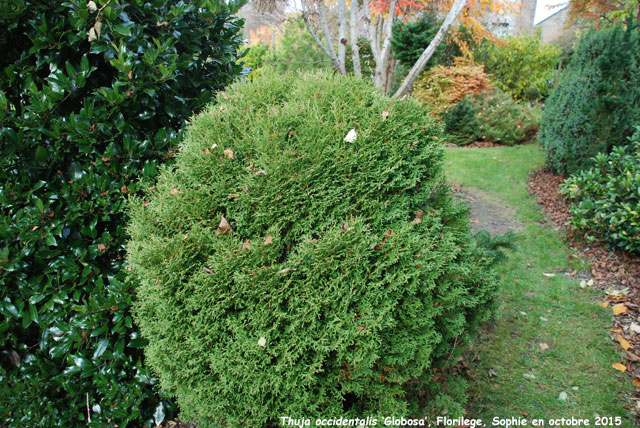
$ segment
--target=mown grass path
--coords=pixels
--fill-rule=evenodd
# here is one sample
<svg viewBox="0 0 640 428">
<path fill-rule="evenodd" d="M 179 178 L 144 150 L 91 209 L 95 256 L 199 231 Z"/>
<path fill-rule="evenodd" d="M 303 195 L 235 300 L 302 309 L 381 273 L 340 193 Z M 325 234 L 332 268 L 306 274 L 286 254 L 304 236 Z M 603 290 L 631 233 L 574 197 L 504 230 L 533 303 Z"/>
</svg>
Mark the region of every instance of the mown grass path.
<svg viewBox="0 0 640 428">
<path fill-rule="evenodd" d="M 632 390 L 630 378 L 612 368 L 613 363 L 622 362 L 619 351 L 609 335 L 612 314 L 611 309 L 599 307 L 596 302 L 603 300 L 602 291 L 579 288 L 579 280 L 564 273 L 587 266 L 570 256 L 571 252 L 555 230 L 543 226 L 544 218 L 534 200 L 527 192 L 527 175 L 544 163 L 544 155 L 537 144 L 508 148 L 468 149 L 446 148 L 446 169 L 450 182 L 471 191 L 476 189 L 510 210 L 518 222 L 525 224 L 518 233 L 517 250 L 510 251 L 508 260 L 498 267 L 501 280 L 495 324 L 488 326 L 481 332 L 467 358 L 475 374 L 469 386 L 470 399 L 466 407 L 470 416 L 482 418 L 489 425 L 493 417 L 560 418 L 565 417 L 590 418 L 590 426 L 595 426 L 595 417 L 622 417 L 621 427 L 634 426 L 627 398 Z"/>
</svg>

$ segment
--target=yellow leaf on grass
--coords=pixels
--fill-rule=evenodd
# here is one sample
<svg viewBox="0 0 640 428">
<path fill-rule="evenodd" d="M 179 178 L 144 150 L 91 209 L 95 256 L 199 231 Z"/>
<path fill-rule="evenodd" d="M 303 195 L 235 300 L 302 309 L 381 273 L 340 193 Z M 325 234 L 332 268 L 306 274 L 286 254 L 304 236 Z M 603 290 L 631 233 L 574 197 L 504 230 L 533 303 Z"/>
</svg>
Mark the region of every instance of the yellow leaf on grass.
<svg viewBox="0 0 640 428">
<path fill-rule="evenodd" d="M 618 335 L 617 340 L 625 351 L 629 349 L 630 347 L 630 343 L 625 339 L 621 336 L 619 336 Z"/>
<path fill-rule="evenodd" d="M 549 349 L 549 345 L 545 343 L 540 343 L 539 345 L 541 353 L 542 352 L 543 352 Z"/>
<path fill-rule="evenodd" d="M 622 364 L 618 363 L 615 363 L 611 365 L 613 368 L 619 371 L 624 372 L 626 371 L 626 366 Z"/>
<path fill-rule="evenodd" d="M 605 308 L 607 308 L 609 306 L 609 302 L 605 302 L 607 301 L 598 303 L 598 306 Z"/>
<path fill-rule="evenodd" d="M 640 386 L 640 379 L 636 377 L 637 378 L 634 378 L 632 382 L 633 386 L 638 387 L 636 386 Z"/>
<path fill-rule="evenodd" d="M 616 316 L 626 312 L 627 311 L 627 307 L 623 304 L 618 304 L 614 306 L 613 307 L 613 312 Z"/>
</svg>

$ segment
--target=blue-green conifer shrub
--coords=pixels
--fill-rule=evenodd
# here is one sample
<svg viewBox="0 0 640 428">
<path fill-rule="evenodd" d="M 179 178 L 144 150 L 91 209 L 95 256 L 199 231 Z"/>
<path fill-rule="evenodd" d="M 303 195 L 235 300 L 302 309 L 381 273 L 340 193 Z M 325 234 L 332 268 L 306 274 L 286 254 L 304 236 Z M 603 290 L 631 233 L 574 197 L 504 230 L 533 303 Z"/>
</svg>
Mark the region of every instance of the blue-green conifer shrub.
<svg viewBox="0 0 640 428">
<path fill-rule="evenodd" d="M 597 153 L 609 154 L 614 146 L 627 144 L 640 115 L 640 34 L 637 27 L 632 24 L 626 30 L 620 23 L 597 30 L 592 30 L 583 36 L 566 70 L 560 74 L 556 88 L 549 97 L 542 116 L 540 132 L 540 141 L 546 152 L 547 166 L 566 177 L 592 165 Z"/>
</svg>

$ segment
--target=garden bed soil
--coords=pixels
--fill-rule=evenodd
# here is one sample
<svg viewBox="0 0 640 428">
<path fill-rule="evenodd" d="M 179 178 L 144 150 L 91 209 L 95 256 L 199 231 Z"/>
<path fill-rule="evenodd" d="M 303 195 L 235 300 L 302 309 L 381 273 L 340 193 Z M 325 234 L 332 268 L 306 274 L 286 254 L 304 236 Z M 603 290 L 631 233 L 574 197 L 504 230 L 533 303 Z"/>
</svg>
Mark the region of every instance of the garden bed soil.
<svg viewBox="0 0 640 428">
<path fill-rule="evenodd" d="M 617 342 L 621 352 L 621 361 L 612 361 L 612 369 L 624 370 L 632 376 L 635 392 L 631 409 L 640 423 L 640 256 L 616 249 L 612 250 L 603 242 L 586 242 L 583 234 L 571 228 L 568 223 L 571 219 L 570 206 L 560 192 L 560 186 L 564 179 L 544 167 L 530 175 L 528 186 L 530 194 L 536 196 L 543 211 L 548 217 L 547 221 L 548 225 L 564 233 L 571 249 L 588 262 L 590 271 L 581 273 L 581 287 L 588 286 L 596 287 L 604 292 L 599 305 L 611 311 L 613 323 L 610 333 L 611 339 Z M 566 274 L 577 277 L 578 272 L 573 271 Z"/>
</svg>

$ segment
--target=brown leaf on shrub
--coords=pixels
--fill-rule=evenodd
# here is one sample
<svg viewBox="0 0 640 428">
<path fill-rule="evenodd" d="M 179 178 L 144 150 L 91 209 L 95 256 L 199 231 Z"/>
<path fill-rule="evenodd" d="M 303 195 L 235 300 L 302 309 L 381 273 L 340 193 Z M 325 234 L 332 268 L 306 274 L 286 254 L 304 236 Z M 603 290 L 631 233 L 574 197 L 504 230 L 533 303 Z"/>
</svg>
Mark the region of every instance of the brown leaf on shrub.
<svg viewBox="0 0 640 428">
<path fill-rule="evenodd" d="M 233 231 L 230 225 L 223 215 L 221 218 L 221 220 L 217 230 L 217 234 L 222 234 L 226 235 L 232 233 Z"/>
</svg>

